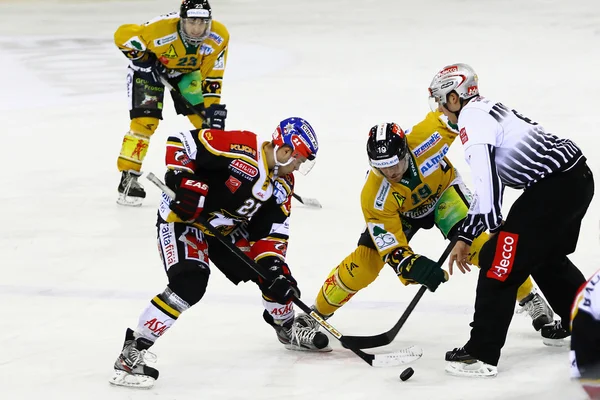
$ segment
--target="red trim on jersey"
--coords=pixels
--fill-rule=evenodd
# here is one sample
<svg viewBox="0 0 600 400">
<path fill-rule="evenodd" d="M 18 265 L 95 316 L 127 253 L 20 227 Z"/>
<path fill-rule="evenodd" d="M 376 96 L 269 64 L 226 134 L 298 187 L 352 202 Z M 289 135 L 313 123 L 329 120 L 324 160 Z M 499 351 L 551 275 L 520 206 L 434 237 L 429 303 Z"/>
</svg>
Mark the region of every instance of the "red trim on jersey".
<svg viewBox="0 0 600 400">
<path fill-rule="evenodd" d="M 257 135 L 249 131 L 224 131 L 218 130 L 206 129 L 199 132 L 205 142 L 216 151 L 221 152 L 245 155 L 257 160 L 257 155 L 260 150 L 260 147 L 257 140 Z"/>
<path fill-rule="evenodd" d="M 167 167 L 181 168 L 188 170 L 192 172 L 195 171 L 195 162 L 189 158 L 183 147 L 172 145 L 167 145 L 166 150 L 165 159 L 165 163 Z"/>
<path fill-rule="evenodd" d="M 263 238 L 256 242 L 252 245 L 250 253 L 251 257 L 255 260 L 268 256 L 278 256 L 284 260 L 286 255 L 287 249 L 287 242 L 271 238 Z"/>
</svg>

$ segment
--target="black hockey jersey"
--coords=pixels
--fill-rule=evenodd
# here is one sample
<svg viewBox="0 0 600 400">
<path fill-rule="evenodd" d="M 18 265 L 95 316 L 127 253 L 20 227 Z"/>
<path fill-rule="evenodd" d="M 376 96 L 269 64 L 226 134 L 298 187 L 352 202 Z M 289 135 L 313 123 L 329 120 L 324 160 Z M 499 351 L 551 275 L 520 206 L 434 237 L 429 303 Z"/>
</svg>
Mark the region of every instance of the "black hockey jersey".
<svg viewBox="0 0 600 400">
<path fill-rule="evenodd" d="M 179 172 L 192 173 L 209 187 L 201 216 L 207 219 L 213 226 L 226 235 L 233 231 L 239 224 L 245 224 L 251 245 L 250 257 L 256 259 L 273 254 L 284 259 L 289 235 L 289 220 L 293 187 L 293 174 L 278 178 L 268 169 L 264 146 L 269 142 L 259 143 L 256 134 L 248 131 L 226 131 L 206 129 L 180 132 L 168 138 L 166 151 L 167 183 L 170 175 Z M 159 208 L 159 222 L 183 222 L 169 209 L 170 199 L 164 193 Z"/>
</svg>

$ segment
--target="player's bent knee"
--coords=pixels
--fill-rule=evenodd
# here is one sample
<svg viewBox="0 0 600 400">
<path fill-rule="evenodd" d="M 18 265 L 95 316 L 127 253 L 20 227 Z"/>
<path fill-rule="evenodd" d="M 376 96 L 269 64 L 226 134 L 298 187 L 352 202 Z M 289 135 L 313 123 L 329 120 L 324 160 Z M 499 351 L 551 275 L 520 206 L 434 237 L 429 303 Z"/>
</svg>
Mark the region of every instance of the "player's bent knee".
<svg viewBox="0 0 600 400">
<path fill-rule="evenodd" d="M 191 306 L 197 303 L 204 296 L 210 275 L 209 270 L 204 264 L 188 261 L 183 261 L 170 267 L 167 273 L 169 280 L 169 288 L 182 299 Z"/>
</svg>

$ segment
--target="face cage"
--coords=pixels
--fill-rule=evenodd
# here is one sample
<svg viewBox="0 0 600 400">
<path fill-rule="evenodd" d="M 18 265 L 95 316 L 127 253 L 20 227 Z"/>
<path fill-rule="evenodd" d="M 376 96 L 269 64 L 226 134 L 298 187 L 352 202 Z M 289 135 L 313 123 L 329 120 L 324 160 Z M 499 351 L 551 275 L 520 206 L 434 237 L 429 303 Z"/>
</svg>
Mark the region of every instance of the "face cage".
<svg viewBox="0 0 600 400">
<path fill-rule="evenodd" d="M 208 38 L 211 32 L 212 19 L 208 18 L 201 18 L 208 21 L 206 28 L 204 32 L 201 36 L 197 37 L 193 37 L 187 34 L 185 30 L 185 20 L 193 18 L 181 18 L 181 35 L 184 41 L 190 45 L 197 46 L 201 44 L 204 40 Z"/>
</svg>

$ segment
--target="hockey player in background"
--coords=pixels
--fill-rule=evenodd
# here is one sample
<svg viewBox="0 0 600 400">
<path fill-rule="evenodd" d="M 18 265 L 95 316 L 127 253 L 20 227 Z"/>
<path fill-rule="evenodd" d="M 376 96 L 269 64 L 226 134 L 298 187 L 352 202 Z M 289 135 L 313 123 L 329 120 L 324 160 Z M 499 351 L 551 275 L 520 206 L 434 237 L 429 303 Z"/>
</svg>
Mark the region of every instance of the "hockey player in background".
<svg viewBox="0 0 600 400">
<path fill-rule="evenodd" d="M 374 281 L 386 263 L 392 267 L 403 284 L 420 283 L 435 291 L 439 284 L 446 281 L 447 275 L 436 262 L 425 256 L 414 253 L 409 243 L 417 231 L 437 227 L 445 239 L 454 238 L 462 220 L 466 217 L 471 196 L 454 167 L 445 156 L 458 133 L 455 126 L 439 112 L 430 112 L 424 120 L 405 133 L 396 123 L 379 124 L 370 129 L 367 150 L 371 168 L 361 194 L 362 210 L 367 227 L 360 237 L 357 248 L 330 272 L 317 296 L 314 305 L 316 311 L 327 317 L 349 301 L 356 293 Z M 532 282 L 529 278 L 523 284 L 516 295 L 522 307 L 530 313 L 536 330 L 552 321 L 553 313 L 539 294 L 535 292 Z M 479 254 L 477 250 L 489 237 L 483 232 L 475 241 L 470 261 L 477 266 Z"/>
<path fill-rule="evenodd" d="M 576 297 L 571 314 L 571 376 L 579 381 L 591 400 L 600 400 L 600 270 L 595 273 L 579 291 Z"/>
<path fill-rule="evenodd" d="M 279 123 L 270 142 L 259 143 L 254 133 L 247 131 L 197 130 L 182 132 L 168 138 L 166 157 L 167 172 L 164 181 L 176 194 L 173 201 L 164 193 L 158 211 L 157 238 L 160 255 L 168 278 L 168 286 L 152 299 L 140 316 L 136 329 L 127 329 L 122 351 L 114 365 L 114 375 L 110 382 L 116 385 L 139 387 L 152 387 L 159 372 L 145 363 L 148 350 L 175 322 L 181 313 L 200 301 L 205 292 L 210 273 L 209 260 L 234 283 L 253 281 L 262 289 L 265 321 L 274 328 L 279 341 L 289 349 L 315 351 L 331 351 L 326 334 L 314 331 L 302 318 L 295 321 L 292 296 L 301 294 L 285 260 L 289 231 L 289 220 L 294 181 L 293 172 L 298 170 L 305 175 L 312 168 L 318 149 L 316 133 L 308 122 L 299 118 L 288 118 Z M 271 279 L 263 281 L 221 243 L 193 223 L 199 216 L 203 217 L 266 271 Z"/>
<path fill-rule="evenodd" d="M 188 117 L 195 128 L 225 129 L 226 106 L 220 104 L 222 83 L 227 57 L 229 34 L 225 26 L 212 18 L 212 10 L 207 0 L 183 0 L 180 11 L 160 16 L 141 25 L 129 24 L 120 26 L 114 34 L 115 43 L 130 61 L 127 78 L 127 91 L 129 99 L 130 129 L 124 136 L 117 164 L 121 177 L 118 189 L 118 204 L 130 206 L 140 206 L 146 195 L 144 188 L 138 181 L 143 162 L 149 146 L 150 138 L 156 130 L 162 115 L 165 86 L 160 82 L 160 76 L 166 77 L 169 81 L 195 108 L 196 113 L 180 100 L 173 97 L 176 112 Z"/>
<path fill-rule="evenodd" d="M 479 96 L 478 79 L 472 68 L 465 64 L 455 64 L 443 68 L 430 83 L 430 101 L 453 123 L 458 125 L 466 161 L 470 165 L 475 189 L 474 199 L 466 219 L 459 230 L 458 240 L 449 257 L 450 274 L 455 263 L 461 272 L 468 272 L 469 254 L 474 240 L 484 231 L 490 231 L 491 237 L 479 250 L 480 269 L 470 340 L 463 346 L 446 353 L 447 372 L 453 375 L 479 377 L 496 376 L 498 363 L 512 317 L 512 302 L 520 285 L 531 275 L 554 310 L 563 320 L 541 328 L 544 339 L 561 339 L 569 335 L 570 308 L 578 289 L 585 281 L 582 274 L 567 256 L 575 251 L 582 220 L 593 197 L 594 187 L 592 174 L 580 149 L 571 140 L 559 138 L 547 132 L 537 123 L 501 103 Z M 501 212 L 503 192 L 505 186 L 525 190 L 514 203 L 504 221 Z"/>
</svg>

